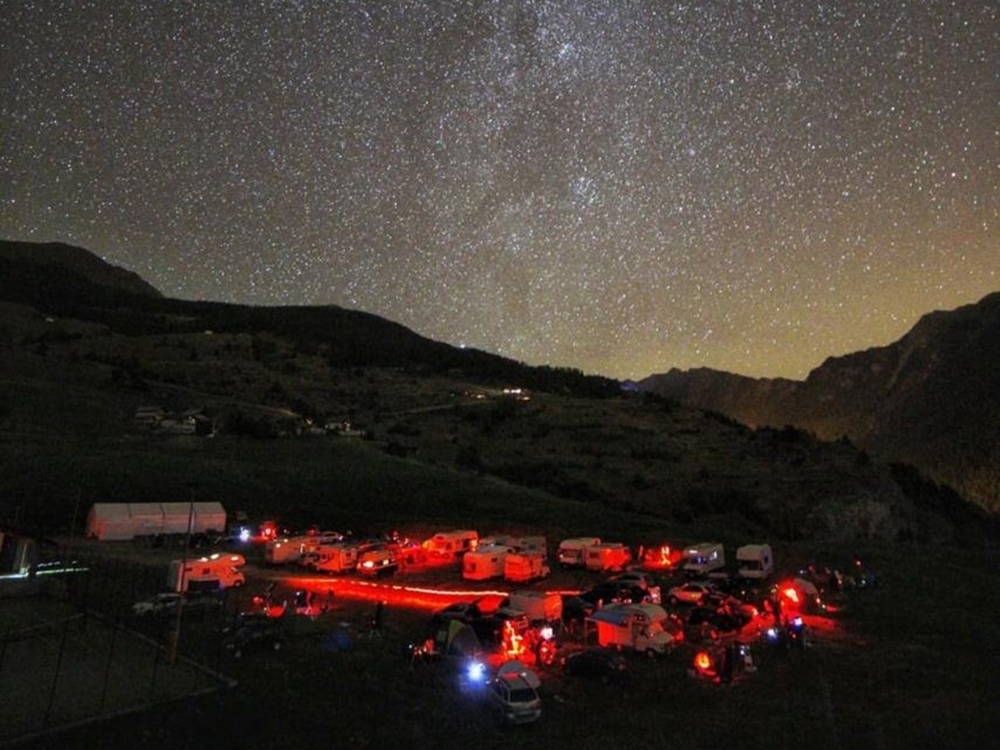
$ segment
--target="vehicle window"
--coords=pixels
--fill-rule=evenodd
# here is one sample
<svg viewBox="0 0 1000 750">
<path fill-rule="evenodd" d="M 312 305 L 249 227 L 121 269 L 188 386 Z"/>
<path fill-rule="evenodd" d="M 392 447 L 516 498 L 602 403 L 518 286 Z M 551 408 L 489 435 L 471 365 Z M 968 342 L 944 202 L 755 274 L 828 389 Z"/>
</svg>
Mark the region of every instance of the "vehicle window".
<svg viewBox="0 0 1000 750">
<path fill-rule="evenodd" d="M 512 702 L 521 703 L 533 701 L 537 698 L 537 694 L 535 690 L 530 688 L 519 688 L 511 691 L 510 696 L 510 701 Z"/>
</svg>

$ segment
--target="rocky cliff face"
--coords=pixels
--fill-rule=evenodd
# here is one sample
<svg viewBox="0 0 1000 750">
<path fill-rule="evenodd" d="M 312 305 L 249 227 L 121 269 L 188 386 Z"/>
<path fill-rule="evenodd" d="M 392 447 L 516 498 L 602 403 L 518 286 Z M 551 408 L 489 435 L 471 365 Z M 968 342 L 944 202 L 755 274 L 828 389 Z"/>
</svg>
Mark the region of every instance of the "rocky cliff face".
<svg viewBox="0 0 1000 750">
<path fill-rule="evenodd" d="M 828 359 L 802 382 L 779 379 L 754 379 L 712 370 L 672 371 L 641 380 L 639 387 L 690 405 L 723 413 L 753 426 L 795 425 L 830 441 L 844 436 L 881 459 L 913 463 L 935 480 L 949 484 L 991 512 L 1000 512 L 1000 293 L 993 293 L 977 303 L 946 312 L 933 312 L 923 317 L 906 336 L 890 345 Z"/>
</svg>

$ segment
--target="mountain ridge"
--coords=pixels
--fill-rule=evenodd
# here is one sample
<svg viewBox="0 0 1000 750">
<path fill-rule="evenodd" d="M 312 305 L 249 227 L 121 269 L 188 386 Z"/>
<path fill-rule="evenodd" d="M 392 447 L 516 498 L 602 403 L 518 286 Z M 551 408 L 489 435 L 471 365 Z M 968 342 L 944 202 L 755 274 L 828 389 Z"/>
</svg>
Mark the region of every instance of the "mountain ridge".
<svg viewBox="0 0 1000 750">
<path fill-rule="evenodd" d="M 673 370 L 639 380 L 639 387 L 685 404 L 717 411 L 754 427 L 793 425 L 828 441 L 845 437 L 881 459 L 915 464 L 937 481 L 948 483 L 993 513 L 1000 508 L 1000 423 L 1000 292 L 994 292 L 974 303 L 951 310 L 928 312 L 897 342 L 827 359 L 803 380 L 752 378 L 709 369 Z"/>
</svg>

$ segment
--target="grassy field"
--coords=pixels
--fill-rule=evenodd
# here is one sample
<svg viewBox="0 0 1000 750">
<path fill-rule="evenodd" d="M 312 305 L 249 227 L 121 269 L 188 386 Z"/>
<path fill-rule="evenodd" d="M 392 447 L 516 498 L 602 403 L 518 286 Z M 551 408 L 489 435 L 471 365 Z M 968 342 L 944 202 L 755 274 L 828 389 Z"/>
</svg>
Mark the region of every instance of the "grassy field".
<svg viewBox="0 0 1000 750">
<path fill-rule="evenodd" d="M 802 652 L 778 653 L 756 644 L 753 651 L 758 670 L 727 686 L 694 679 L 687 673 L 695 650 L 687 645 L 662 660 L 631 659 L 628 679 L 620 686 L 565 677 L 556 669 L 542 672 L 544 715 L 539 725 L 520 727 L 497 727 L 480 694 L 468 689 L 449 665 L 414 666 L 403 654 L 405 644 L 423 637 L 428 624 L 428 611 L 391 608 L 382 639 L 365 638 L 365 621 L 373 605 L 337 598 L 334 610 L 315 621 L 294 622 L 286 649 L 233 659 L 219 652 L 214 621 L 194 621 L 186 627 L 182 641 L 187 655 L 239 681 L 233 689 L 152 707 L 148 711 L 92 724 L 28 743 L 24 747 L 253 748 L 323 746 L 377 748 L 389 743 L 428 744 L 438 747 L 558 747 L 605 748 L 610 741 L 621 747 L 862 748 L 958 748 L 990 746 L 1000 730 L 1000 685 L 995 676 L 998 652 L 1000 593 L 997 550 L 929 548 L 907 545 L 858 549 L 835 546 L 785 545 L 776 550 L 783 567 L 807 561 L 835 564 L 859 552 L 880 575 L 877 588 L 848 591 L 833 600 L 838 612 L 811 620 L 811 646 Z M 334 634 L 349 632 L 352 646 L 343 650 Z"/>
</svg>

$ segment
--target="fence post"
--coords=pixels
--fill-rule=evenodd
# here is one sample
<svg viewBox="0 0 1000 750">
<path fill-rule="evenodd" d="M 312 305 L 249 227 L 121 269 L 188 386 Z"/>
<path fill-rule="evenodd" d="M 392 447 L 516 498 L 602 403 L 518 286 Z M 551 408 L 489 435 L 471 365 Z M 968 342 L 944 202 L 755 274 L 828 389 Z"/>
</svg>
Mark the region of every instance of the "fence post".
<svg viewBox="0 0 1000 750">
<path fill-rule="evenodd" d="M 149 698 L 151 702 L 154 696 L 156 679 L 161 649 L 158 642 L 154 644 L 154 660 L 151 677 Z"/>
<path fill-rule="evenodd" d="M 68 634 L 70 619 L 64 620 L 64 626 L 57 659 L 56 667 L 48 702 L 43 721 L 43 727 L 48 727 L 51 712 L 57 690 L 65 646 Z"/>
<path fill-rule="evenodd" d="M 11 630 L 12 626 L 8 625 L 7 629 L 6 629 L 3 642 L 0 646 L 0 672 L 2 672 L 2 668 L 8 643 L 11 637 Z"/>
<path fill-rule="evenodd" d="M 102 689 L 99 711 L 103 714 L 110 676 L 113 663 L 115 646 L 121 626 L 116 617 L 111 643 L 109 649 L 107 665 L 105 672 L 104 681 Z"/>
</svg>

